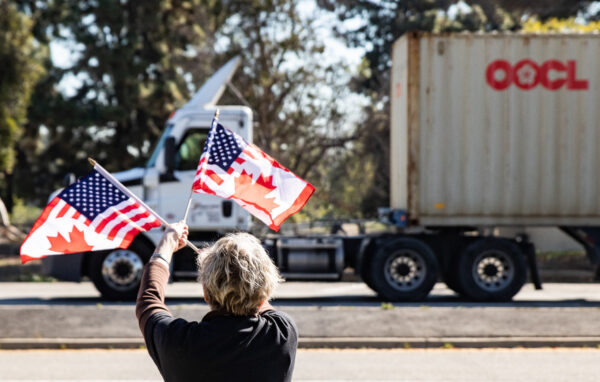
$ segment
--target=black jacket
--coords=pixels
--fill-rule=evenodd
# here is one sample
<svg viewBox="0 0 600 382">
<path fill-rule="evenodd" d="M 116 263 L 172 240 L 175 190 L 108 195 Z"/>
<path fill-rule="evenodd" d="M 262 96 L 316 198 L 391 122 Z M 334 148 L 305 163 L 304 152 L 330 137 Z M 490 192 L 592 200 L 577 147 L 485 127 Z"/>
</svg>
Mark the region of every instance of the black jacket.
<svg viewBox="0 0 600 382">
<path fill-rule="evenodd" d="M 264 312 L 258 316 L 236 316 L 211 311 L 199 322 L 189 322 L 183 319 L 176 319 L 165 313 L 157 313 L 151 316 L 147 322 L 144 333 L 149 353 L 159 369 L 165 381 L 255 381 L 274 382 L 291 381 L 297 345 L 297 330 L 291 318 L 283 312 L 271 310 Z"/>
</svg>

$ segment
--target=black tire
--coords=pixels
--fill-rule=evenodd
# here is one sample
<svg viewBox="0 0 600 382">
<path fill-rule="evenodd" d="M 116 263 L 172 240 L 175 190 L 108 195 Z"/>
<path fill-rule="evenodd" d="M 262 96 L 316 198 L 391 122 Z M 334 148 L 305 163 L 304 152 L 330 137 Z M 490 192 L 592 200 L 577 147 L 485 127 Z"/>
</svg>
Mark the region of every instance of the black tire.
<svg viewBox="0 0 600 382">
<path fill-rule="evenodd" d="M 361 267 L 360 275 L 362 280 L 370 289 L 375 290 L 375 288 L 372 282 L 371 273 L 371 265 L 369 261 L 367 261 L 371 259 L 367 258 L 365 258 Z M 371 257 L 372 255 L 370 252 L 369 253 L 365 253 L 364 257 Z"/>
<path fill-rule="evenodd" d="M 399 238 L 383 245 L 377 250 L 371 262 L 370 273 L 370 282 L 380 297 L 388 301 L 420 301 L 426 298 L 437 280 L 439 267 L 436 257 L 428 245 L 415 238 Z"/>
<path fill-rule="evenodd" d="M 460 258 L 458 270 L 459 276 L 459 286 L 464 295 L 475 301 L 510 301 L 520 290 L 526 281 L 527 269 L 525 257 L 517 245 L 508 240 L 493 238 L 479 240 L 467 247 Z"/>
<path fill-rule="evenodd" d="M 101 294 L 104 299 L 113 300 L 131 301 L 136 299 L 140 283 L 143 267 L 148 261 L 153 251 L 147 244 L 140 240 L 134 240 L 127 249 L 116 249 L 105 251 L 93 252 L 88 255 L 91 256 L 89 263 L 88 273 L 96 288 Z"/>
<path fill-rule="evenodd" d="M 371 278 L 370 269 L 368 269 L 362 271 L 361 279 L 370 289 L 375 290 L 376 290 Z"/>
</svg>

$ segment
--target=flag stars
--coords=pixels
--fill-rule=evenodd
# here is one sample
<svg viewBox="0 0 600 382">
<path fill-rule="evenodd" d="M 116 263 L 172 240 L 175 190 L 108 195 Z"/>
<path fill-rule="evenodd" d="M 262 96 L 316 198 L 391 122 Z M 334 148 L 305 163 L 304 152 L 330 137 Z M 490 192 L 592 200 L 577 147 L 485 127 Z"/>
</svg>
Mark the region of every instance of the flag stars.
<svg viewBox="0 0 600 382">
<path fill-rule="evenodd" d="M 105 178 L 95 171 L 93 173 L 81 179 L 73 185 L 69 187 L 58 196 L 69 204 L 90 220 L 94 220 L 95 217 L 101 214 L 105 214 L 107 210 L 129 198 L 125 194 L 115 187 Z"/>
<path fill-rule="evenodd" d="M 241 138 L 232 132 L 226 129 L 222 125 L 217 125 L 216 128 L 212 129 L 209 135 L 208 142 L 205 149 L 208 157 L 208 165 L 217 165 L 226 172 L 233 162 L 241 153 L 247 145 Z"/>
</svg>

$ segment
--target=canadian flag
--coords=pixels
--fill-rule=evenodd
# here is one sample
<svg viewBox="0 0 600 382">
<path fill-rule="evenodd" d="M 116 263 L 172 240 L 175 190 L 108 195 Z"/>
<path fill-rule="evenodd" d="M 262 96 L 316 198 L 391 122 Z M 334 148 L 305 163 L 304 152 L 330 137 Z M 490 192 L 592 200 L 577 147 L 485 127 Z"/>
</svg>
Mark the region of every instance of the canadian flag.
<svg viewBox="0 0 600 382">
<path fill-rule="evenodd" d="M 159 220 L 146 209 L 116 187 L 107 179 L 95 170 L 86 176 L 62 191 L 47 205 L 27 236 L 20 249 L 22 263 L 47 256 L 117 248 L 127 248 L 138 233 L 160 226 Z"/>
<path fill-rule="evenodd" d="M 315 190 L 313 186 L 304 180 L 298 177 L 256 146 L 248 143 L 238 135 L 222 126 L 214 119 L 200 160 L 192 189 L 194 192 L 211 194 L 235 201 L 252 214 L 269 226 L 273 230 L 278 231 L 281 224 L 290 216 L 298 211 L 304 206 Z"/>
</svg>

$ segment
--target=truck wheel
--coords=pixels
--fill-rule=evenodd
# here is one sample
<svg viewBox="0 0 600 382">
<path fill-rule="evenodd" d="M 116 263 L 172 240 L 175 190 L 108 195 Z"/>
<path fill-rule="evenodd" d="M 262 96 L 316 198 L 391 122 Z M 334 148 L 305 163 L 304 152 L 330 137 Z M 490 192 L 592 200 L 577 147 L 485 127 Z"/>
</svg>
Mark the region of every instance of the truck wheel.
<svg viewBox="0 0 600 382">
<path fill-rule="evenodd" d="M 439 267 L 434 253 L 425 243 L 413 238 L 401 238 L 384 245 L 376 252 L 371 263 L 371 282 L 375 291 L 383 298 L 390 301 L 419 301 L 426 298 L 437 280 Z"/>
<path fill-rule="evenodd" d="M 88 273 L 95 286 L 104 298 L 111 300 L 135 300 L 137 296 L 142 274 L 144 264 L 149 260 L 152 250 L 142 242 L 134 240 L 127 250 L 119 248 L 107 251 L 95 252 L 91 253 Z"/>
<path fill-rule="evenodd" d="M 468 246 L 459 260 L 459 283 L 461 292 L 471 299 L 477 301 L 509 301 L 522 287 L 526 281 L 527 271 L 525 257 L 516 245 L 507 240 L 499 239 L 482 239 Z"/>
</svg>

